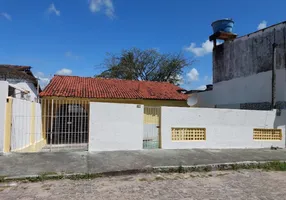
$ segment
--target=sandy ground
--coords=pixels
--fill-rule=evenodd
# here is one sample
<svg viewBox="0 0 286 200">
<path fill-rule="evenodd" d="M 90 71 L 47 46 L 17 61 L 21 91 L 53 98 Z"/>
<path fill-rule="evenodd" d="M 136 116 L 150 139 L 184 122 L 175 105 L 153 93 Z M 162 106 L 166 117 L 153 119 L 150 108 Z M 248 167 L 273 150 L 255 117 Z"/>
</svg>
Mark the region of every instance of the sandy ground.
<svg viewBox="0 0 286 200">
<path fill-rule="evenodd" d="M 117 199 L 122 200 L 145 199 L 162 199 L 166 200 L 177 199 L 249 199 L 286 199 L 286 172 L 268 172 L 256 170 L 249 171 L 245 170 L 239 171 L 226 171 L 202 173 L 172 174 L 143 174 L 123 176 L 98 178 L 91 180 L 56 180 L 30 183 L 18 182 L 5 183 L 0 184 L 0 200 L 13 200 L 20 199 L 22 200 L 47 199 L 51 200 L 56 199 L 62 199 L 66 200 L 71 199 L 108 199 L 113 200 Z"/>
</svg>

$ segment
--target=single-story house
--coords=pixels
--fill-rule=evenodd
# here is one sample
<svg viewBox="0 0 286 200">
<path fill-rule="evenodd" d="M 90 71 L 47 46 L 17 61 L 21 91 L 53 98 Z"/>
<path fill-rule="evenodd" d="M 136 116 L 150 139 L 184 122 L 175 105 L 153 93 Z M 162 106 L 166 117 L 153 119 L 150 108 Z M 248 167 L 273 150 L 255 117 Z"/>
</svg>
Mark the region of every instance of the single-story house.
<svg viewBox="0 0 286 200">
<path fill-rule="evenodd" d="M 137 81 L 131 80 L 109 79 L 88 77 L 70 76 L 65 76 L 55 75 L 47 86 L 40 94 L 42 105 L 42 112 L 45 119 L 43 122 L 43 129 L 46 133 L 48 141 L 54 144 L 62 144 L 67 143 L 66 140 L 70 143 L 78 143 L 78 137 L 73 135 L 77 135 L 82 132 L 85 136 L 81 140 L 84 144 L 88 139 L 89 105 L 90 102 L 96 102 L 119 103 L 144 105 L 144 124 L 154 124 L 153 127 L 159 126 L 160 106 L 184 107 L 188 107 L 187 102 L 188 96 L 182 88 L 167 82 Z M 58 136 L 57 142 L 55 138 L 49 138 L 50 133 Z M 66 137 L 61 135 L 66 135 L 70 135 Z"/>
<path fill-rule="evenodd" d="M 35 101 L 37 100 L 39 91 L 41 90 L 38 84 L 38 82 L 36 78 L 31 71 L 31 67 L 29 66 L 14 65 L 0 64 L 0 80 L 7 81 L 9 84 L 9 88 L 7 96 L 10 96 L 15 98 L 19 98 L 31 101 Z"/>
</svg>

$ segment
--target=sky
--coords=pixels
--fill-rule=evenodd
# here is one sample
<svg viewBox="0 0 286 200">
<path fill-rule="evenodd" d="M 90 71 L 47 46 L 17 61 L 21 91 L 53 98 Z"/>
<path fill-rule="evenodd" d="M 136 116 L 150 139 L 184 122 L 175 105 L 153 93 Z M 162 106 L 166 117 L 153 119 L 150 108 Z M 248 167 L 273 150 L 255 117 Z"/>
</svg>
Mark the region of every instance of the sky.
<svg viewBox="0 0 286 200">
<path fill-rule="evenodd" d="M 0 0 L 0 64 L 32 65 L 32 71 L 40 80 L 42 86 L 48 83 L 54 74 L 84 76 L 93 76 L 103 71 L 102 64 L 108 53 L 118 54 L 124 49 L 135 47 L 143 49 L 156 49 L 161 53 L 182 53 L 186 58 L 196 60 L 193 64 L 184 70 L 181 87 L 188 89 L 204 88 L 204 85 L 212 83 L 212 43 L 207 40 L 212 33 L 211 23 L 216 20 L 224 18 L 231 18 L 235 21 L 234 32 L 241 36 L 286 20 L 285 8 L 286 0 L 241 0 L 234 3 L 226 0 L 215 1 L 211 0 L 116 0 L 12 0 Z"/>
</svg>

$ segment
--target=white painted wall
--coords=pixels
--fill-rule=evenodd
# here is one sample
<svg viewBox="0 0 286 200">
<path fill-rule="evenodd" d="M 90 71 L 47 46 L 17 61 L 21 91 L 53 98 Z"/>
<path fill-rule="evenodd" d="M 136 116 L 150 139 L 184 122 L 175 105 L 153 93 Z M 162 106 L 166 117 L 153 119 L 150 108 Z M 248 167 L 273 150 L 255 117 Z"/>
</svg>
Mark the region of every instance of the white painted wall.
<svg viewBox="0 0 286 200">
<path fill-rule="evenodd" d="M 5 127 L 6 105 L 6 101 L 8 94 L 8 82 L 4 81 L 0 81 L 0 115 L 0 153 L 3 153 L 4 149 L 4 145 Z"/>
<path fill-rule="evenodd" d="M 245 77 L 237 78 L 227 81 L 215 83 L 213 87 L 213 91 L 198 93 L 198 107 L 214 107 L 214 105 L 229 105 L 225 107 L 231 108 L 235 108 L 235 104 L 248 103 L 271 102 L 272 84 L 271 78 L 272 76 L 272 71 L 268 71 Z M 276 101 L 286 101 L 286 90 L 285 92 L 286 84 L 286 69 L 281 69 L 276 71 Z M 229 106 L 234 104 L 234 107 Z"/>
<path fill-rule="evenodd" d="M 35 136 L 35 141 L 36 143 L 42 140 L 43 139 L 42 128 L 42 113 L 41 104 L 37 103 L 35 103 L 35 134 L 34 132 Z"/>
<path fill-rule="evenodd" d="M 25 95 L 25 99 L 31 101 L 36 101 L 37 97 L 37 89 L 33 83 L 26 82 L 17 80 L 8 80 L 8 82 L 17 86 L 25 90 L 29 91 L 29 94 Z M 15 97 L 17 98 L 21 98 L 21 96 L 20 91 L 16 90 L 16 94 L 17 93 Z"/>
<path fill-rule="evenodd" d="M 143 119 L 144 105 L 139 106 L 134 104 L 127 104 L 105 103 L 99 103 L 91 102 L 90 105 L 89 142 L 89 151 L 101 151 L 124 150 L 138 150 L 142 149 L 143 145 Z"/>
<path fill-rule="evenodd" d="M 228 109 L 202 108 L 186 108 L 166 107 L 162 107 L 161 118 L 161 129 L 162 149 L 179 149 L 202 148 L 212 148 L 216 149 L 225 148 L 269 148 L 271 145 L 285 148 L 285 135 L 286 111 L 283 111 L 280 117 L 276 116 L 276 111 L 255 111 Z M 206 141 L 171 141 L 171 127 L 186 128 L 191 127 L 206 128 Z M 253 140 L 253 128 L 281 128 L 283 132 L 283 136 L 282 141 L 257 141 Z"/>
<path fill-rule="evenodd" d="M 11 120 L 12 118 L 11 135 L 11 150 L 13 151 L 22 149 L 31 145 L 31 135 L 34 134 L 35 136 L 35 142 L 39 142 L 43 139 L 42 134 L 42 127 L 41 110 L 41 106 L 39 103 L 35 103 L 35 115 L 32 115 L 32 106 L 33 102 L 25 100 L 14 98 L 13 97 L 12 106 L 12 115 Z M 35 127 L 33 128 L 31 127 L 32 123 L 32 119 L 34 116 L 34 125 Z M 34 128 L 34 132 L 33 131 Z"/>
<path fill-rule="evenodd" d="M 21 149 L 28 146 L 30 143 L 31 123 L 31 102 L 29 101 L 13 98 L 12 105 L 12 116 L 11 137 L 11 148 L 12 152 L 14 150 Z"/>
<path fill-rule="evenodd" d="M 197 107 L 206 107 L 213 108 L 215 104 L 214 98 L 213 94 L 214 96 L 214 91 L 212 90 L 208 91 L 202 92 L 195 94 L 194 96 L 196 95 L 197 97 L 197 101 L 198 103 L 194 106 Z M 192 94 L 188 97 L 191 98 L 193 95 Z"/>
</svg>

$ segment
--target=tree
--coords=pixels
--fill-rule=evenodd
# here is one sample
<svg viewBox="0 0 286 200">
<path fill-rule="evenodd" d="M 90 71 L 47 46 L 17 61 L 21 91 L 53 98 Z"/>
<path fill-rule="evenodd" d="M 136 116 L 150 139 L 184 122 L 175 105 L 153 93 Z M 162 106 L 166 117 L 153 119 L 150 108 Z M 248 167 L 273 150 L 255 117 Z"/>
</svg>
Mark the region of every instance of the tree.
<svg viewBox="0 0 286 200">
<path fill-rule="evenodd" d="M 157 51 L 153 49 L 143 50 L 137 48 L 133 48 L 129 50 L 123 50 L 120 56 L 109 55 L 105 61 L 104 66 L 107 69 L 100 74 L 95 77 L 114 78 L 130 80 L 144 80 L 164 82 L 169 82 L 175 84 L 179 84 L 182 78 L 183 68 L 190 66 L 194 61 L 189 61 L 180 54 L 161 54 Z"/>
</svg>

